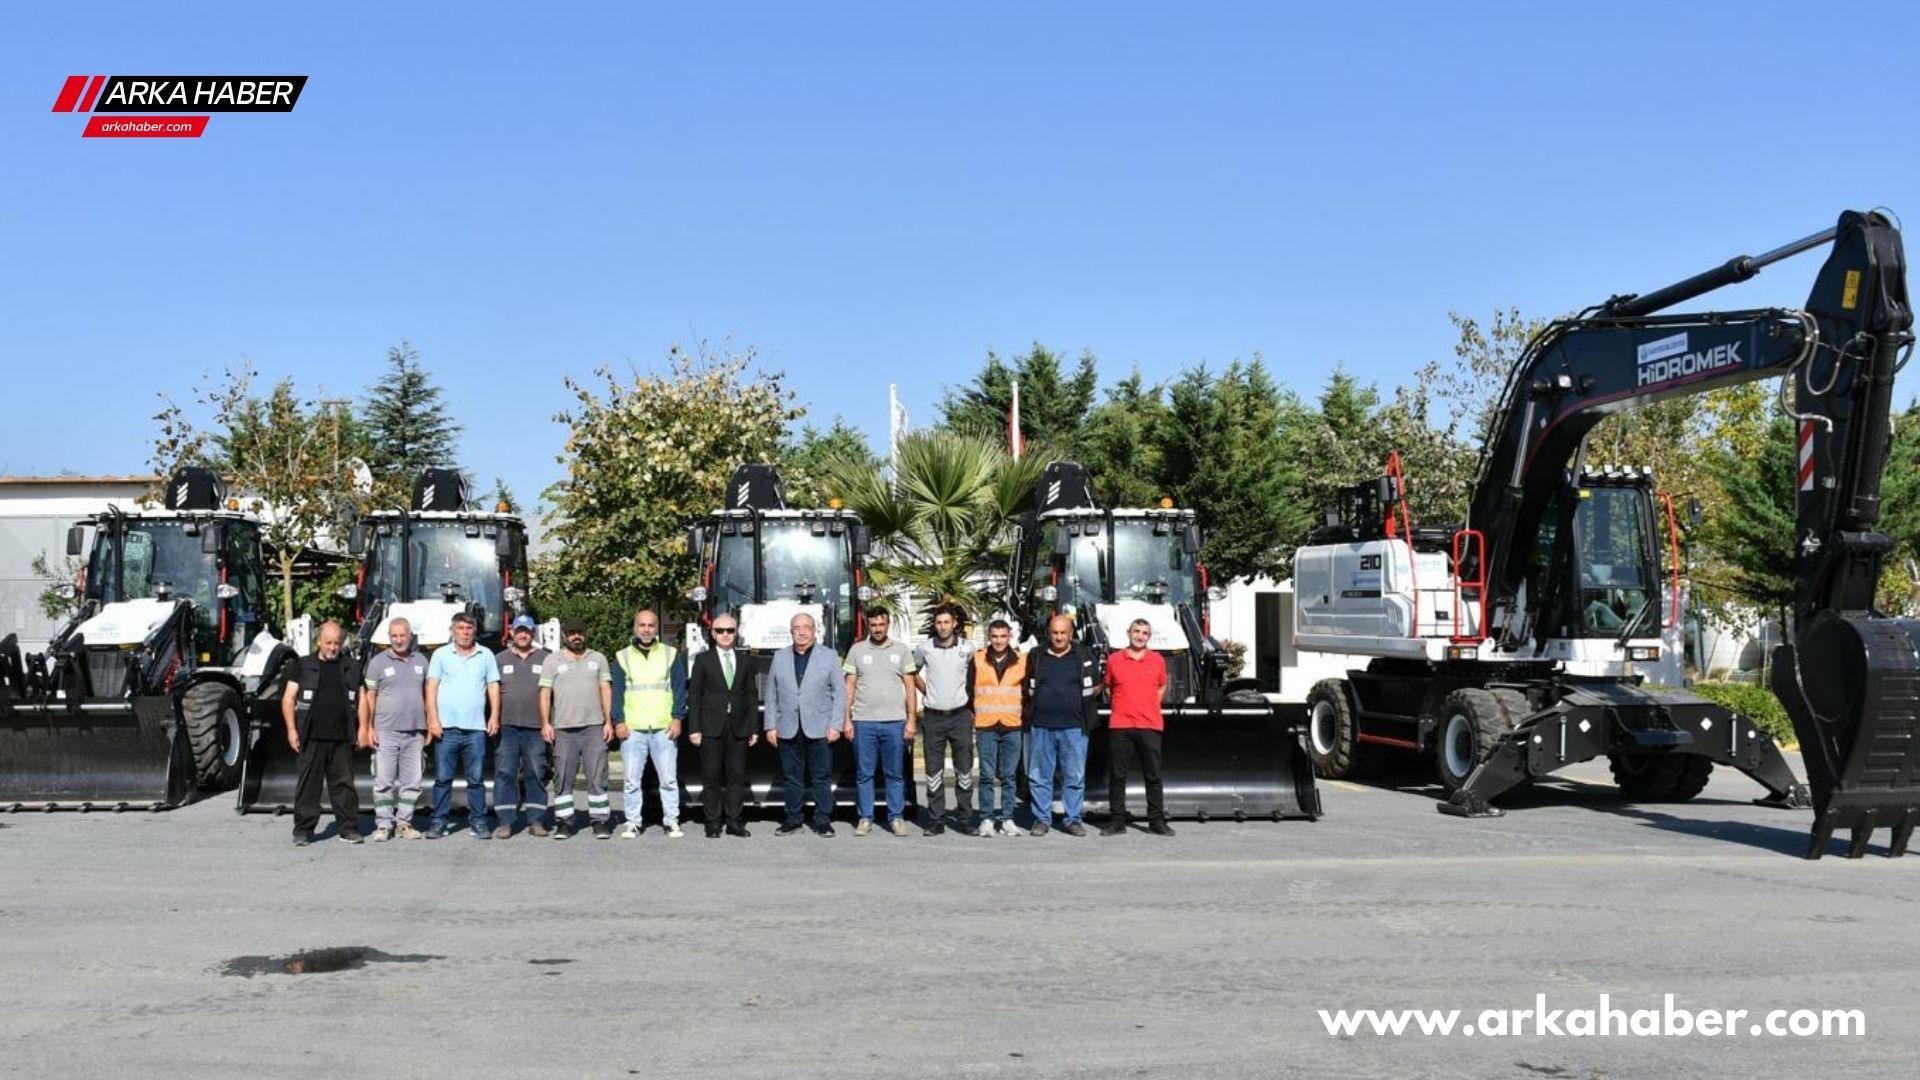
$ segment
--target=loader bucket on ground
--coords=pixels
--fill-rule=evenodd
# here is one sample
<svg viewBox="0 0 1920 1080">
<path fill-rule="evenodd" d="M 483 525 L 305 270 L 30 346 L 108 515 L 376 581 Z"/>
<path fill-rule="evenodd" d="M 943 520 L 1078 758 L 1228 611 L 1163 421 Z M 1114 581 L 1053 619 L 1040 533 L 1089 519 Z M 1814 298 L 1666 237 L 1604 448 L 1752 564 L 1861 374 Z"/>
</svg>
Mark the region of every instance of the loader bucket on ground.
<svg viewBox="0 0 1920 1080">
<path fill-rule="evenodd" d="M 63 701 L 21 703 L 0 689 L 0 810 L 95 810 L 162 809 L 185 803 L 193 794 L 192 769 L 179 738 L 172 699 L 163 696 L 84 702 L 73 708 Z"/>
<path fill-rule="evenodd" d="M 1186 704 L 1165 706 L 1161 772 L 1168 816 L 1204 820 L 1216 818 L 1316 819 L 1322 812 L 1310 758 L 1300 737 L 1300 719 L 1283 716 L 1270 705 L 1232 704 L 1213 706 Z M 1108 806 L 1108 731 L 1103 725 L 1090 740 L 1086 785 L 1087 807 L 1102 813 Z M 1135 774 L 1129 781 L 1128 810 L 1131 817 L 1146 817 L 1144 782 Z"/>
<path fill-rule="evenodd" d="M 1920 621 L 1849 614 L 1823 614 L 1798 635 L 1796 643 L 1775 648 L 1772 687 L 1787 710 L 1800 742 L 1815 815 L 1806 857 L 1820 859 L 1836 829 L 1849 831 L 1847 858 L 1863 857 L 1876 828 L 1890 827 L 1888 857 L 1904 855 L 1920 817 Z"/>
<path fill-rule="evenodd" d="M 273 720 L 259 725 L 238 786 L 236 808 L 239 813 L 289 813 L 293 811 L 299 773 L 298 757 L 289 744 L 283 723 Z M 373 792 L 374 758 L 371 750 L 356 748 L 353 755 L 355 784 L 363 817 L 374 813 Z M 430 805 L 434 771 L 433 747 L 424 752 L 420 809 Z M 459 809 L 465 807 L 464 782 L 457 780 L 455 804 Z M 330 813 L 330 805 L 323 792 L 321 803 L 322 813 Z M 486 777 L 491 782 L 492 761 L 489 753 Z"/>
</svg>

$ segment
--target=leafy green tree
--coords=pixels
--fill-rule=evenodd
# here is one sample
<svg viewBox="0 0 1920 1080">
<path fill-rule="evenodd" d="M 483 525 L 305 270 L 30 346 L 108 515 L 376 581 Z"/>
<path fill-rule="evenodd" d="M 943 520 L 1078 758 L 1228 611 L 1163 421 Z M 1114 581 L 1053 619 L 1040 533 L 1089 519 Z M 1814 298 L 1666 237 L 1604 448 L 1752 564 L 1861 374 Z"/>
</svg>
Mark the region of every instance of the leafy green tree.
<svg viewBox="0 0 1920 1080">
<path fill-rule="evenodd" d="M 1146 385 L 1137 367 L 1129 376 L 1107 390 L 1106 399 L 1090 412 L 1078 433 L 1076 455 L 1089 471 L 1097 498 L 1111 507 L 1137 507 L 1154 505 L 1167 491 L 1160 444 L 1168 419 L 1168 409 L 1162 387 Z"/>
<path fill-rule="evenodd" d="M 1095 404 L 1098 381 L 1095 359 L 1090 352 L 1083 353 L 1071 373 L 1064 369 L 1062 356 L 1035 342 L 1028 352 L 1009 363 L 990 351 L 985 366 L 967 386 L 948 389 L 940 404 L 941 426 L 982 439 L 995 440 L 1006 446 L 1013 380 L 1019 380 L 1022 431 L 1028 443 L 1041 442 L 1070 455 L 1078 451 L 1076 437 Z"/>
<path fill-rule="evenodd" d="M 388 369 L 379 381 L 368 387 L 359 415 L 366 437 L 365 457 L 374 477 L 376 505 L 404 505 L 410 496 L 412 483 L 421 470 L 428 467 L 451 467 L 456 463 L 458 440 L 463 429 L 446 406 L 441 389 L 424 368 L 416 348 L 404 341 L 388 349 Z"/>
<path fill-rule="evenodd" d="M 169 398 L 157 418 L 161 429 L 149 462 L 161 478 L 183 465 L 204 465 L 220 471 L 247 511 L 261 518 L 263 546 L 280 571 L 283 627 L 296 612 L 293 570 L 300 557 L 336 537 L 341 522 L 350 520 L 360 505 L 352 487 L 350 415 L 336 403 L 303 397 L 290 377 L 279 380 L 264 396 L 253 391 L 254 371 L 242 368 L 203 385 L 195 394 L 198 405 L 212 414 L 208 426 L 202 427 Z"/>
<path fill-rule="evenodd" d="M 783 453 L 785 464 L 782 474 L 790 503 L 797 506 L 822 506 L 829 496 L 829 478 L 836 463 L 844 463 L 857 468 L 879 469 L 883 463 L 871 450 L 864 435 L 836 415 L 829 427 L 823 430 L 811 424 L 804 425 Z"/>
<path fill-rule="evenodd" d="M 1880 528 L 1895 541 L 1895 549 L 1883 574 L 1879 598 L 1883 609 L 1908 615 L 1920 614 L 1920 403 L 1914 403 L 1896 417 L 1887 465 L 1883 475 Z"/>
<path fill-rule="evenodd" d="M 1289 452 L 1281 431 L 1290 425 L 1297 403 L 1273 379 L 1259 357 L 1248 363 L 1234 362 L 1217 375 L 1200 366 L 1184 372 L 1170 387 L 1167 414 L 1158 439 L 1163 481 L 1177 504 L 1192 507 L 1204 535 L 1202 554 L 1217 581 L 1264 575 L 1284 576 L 1290 569 L 1293 545 L 1315 519 L 1314 510 L 1297 497 L 1305 485 L 1301 461 Z"/>
<path fill-rule="evenodd" d="M 85 564 L 82 557 L 63 556 L 57 568 L 50 555 L 44 550 L 35 555 L 30 564 L 31 573 L 46 584 L 37 598 L 38 606 L 43 616 L 50 620 L 63 621 L 78 613 L 83 603 L 76 585 L 78 574 Z"/>
<path fill-rule="evenodd" d="M 554 418 L 570 430 L 565 451 L 558 459 L 566 474 L 543 494 L 552 508 L 546 518 L 553 546 L 535 568 L 545 604 L 557 594 L 610 596 L 629 610 L 641 604 L 677 603 L 692 580 L 684 530 L 689 522 L 721 506 L 733 467 L 744 462 L 780 463 L 789 426 L 803 415 L 779 374 L 756 371 L 752 351 L 733 355 L 690 354 L 677 346 L 670 350 L 664 372 L 624 378 L 602 367 L 593 382 L 565 381 L 576 402 Z"/>
<path fill-rule="evenodd" d="M 897 475 L 890 481 L 876 465 L 839 457 L 831 464 L 830 486 L 871 528 L 876 550 L 868 569 L 875 588 L 894 601 L 910 600 L 924 607 L 953 601 L 974 616 L 1007 608 L 1003 570 L 1011 560 L 1012 525 L 1032 503 L 1032 493 L 1051 456 L 1042 448 L 1017 462 L 995 441 L 937 429 L 909 433 L 899 444 Z"/>
<path fill-rule="evenodd" d="M 1784 627 L 1793 598 L 1796 525 L 1796 451 L 1793 420 L 1784 415 L 1773 415 L 1765 430 L 1765 438 L 1751 455 L 1722 450 L 1711 457 L 1710 470 L 1730 511 L 1709 517 L 1703 525 L 1704 538 L 1716 556 L 1715 563 L 1698 571 L 1695 579 L 1710 592 L 1780 616 Z"/>
</svg>

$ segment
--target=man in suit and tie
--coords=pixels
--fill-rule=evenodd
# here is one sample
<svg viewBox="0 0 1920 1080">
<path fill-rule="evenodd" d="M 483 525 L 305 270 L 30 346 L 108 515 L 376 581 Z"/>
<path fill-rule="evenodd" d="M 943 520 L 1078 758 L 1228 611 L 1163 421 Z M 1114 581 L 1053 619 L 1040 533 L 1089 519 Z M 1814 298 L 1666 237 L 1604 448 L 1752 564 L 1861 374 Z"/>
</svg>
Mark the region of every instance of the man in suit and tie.
<svg viewBox="0 0 1920 1080">
<path fill-rule="evenodd" d="M 816 645 L 817 628 L 811 614 L 795 614 L 790 623 L 792 644 L 774 655 L 767 679 L 763 707 L 764 735 L 780 752 L 786 815 L 775 835 L 790 835 L 803 827 L 803 806 L 810 783 L 814 804 L 813 830 L 822 837 L 835 834 L 830 818 L 833 806 L 831 744 L 839 740 L 846 710 L 846 692 L 837 655 Z"/>
<path fill-rule="evenodd" d="M 717 838 L 723 833 L 744 838 L 750 835 L 743 822 L 746 750 L 758 741 L 760 731 L 753 715 L 755 694 L 751 670 L 735 648 L 738 637 L 737 621 L 732 614 L 715 615 L 710 630 L 714 645 L 695 657 L 687 685 L 687 718 L 690 742 L 700 751 L 703 780 L 702 805 L 707 838 Z"/>
</svg>

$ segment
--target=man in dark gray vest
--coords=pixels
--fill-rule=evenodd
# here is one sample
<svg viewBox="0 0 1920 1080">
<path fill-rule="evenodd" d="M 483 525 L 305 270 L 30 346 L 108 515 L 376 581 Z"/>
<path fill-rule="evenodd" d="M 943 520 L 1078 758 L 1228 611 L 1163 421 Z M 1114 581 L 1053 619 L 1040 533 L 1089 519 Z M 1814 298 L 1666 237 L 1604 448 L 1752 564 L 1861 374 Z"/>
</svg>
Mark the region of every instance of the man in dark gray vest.
<svg viewBox="0 0 1920 1080">
<path fill-rule="evenodd" d="M 295 845 L 311 844 L 319 818 L 321 787 L 327 787 L 337 824 L 337 840 L 359 844 L 358 801 L 353 778 L 353 748 L 358 729 L 357 702 L 361 676 L 359 662 L 342 654 L 343 629 L 331 620 L 320 627 L 315 653 L 301 659 L 282 696 L 282 712 L 289 744 L 299 757 L 293 833 Z"/>
</svg>

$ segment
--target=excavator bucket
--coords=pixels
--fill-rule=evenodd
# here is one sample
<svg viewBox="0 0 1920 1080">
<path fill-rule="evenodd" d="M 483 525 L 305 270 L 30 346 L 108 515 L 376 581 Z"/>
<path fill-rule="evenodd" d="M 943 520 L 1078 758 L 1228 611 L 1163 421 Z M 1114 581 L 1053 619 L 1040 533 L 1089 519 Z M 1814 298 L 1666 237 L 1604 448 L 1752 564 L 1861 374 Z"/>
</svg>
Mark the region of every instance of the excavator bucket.
<svg viewBox="0 0 1920 1080">
<path fill-rule="evenodd" d="M 235 808 L 237 812 L 284 814 L 293 812 L 299 775 L 298 757 L 287 740 L 284 723 L 276 717 L 259 723 L 238 785 Z M 372 786 L 374 774 L 373 751 L 356 748 L 353 755 L 355 784 L 362 813 L 371 815 L 374 807 Z M 428 805 L 433 779 L 433 752 L 430 747 L 424 754 L 421 806 Z M 456 806 L 465 807 L 465 795 L 457 795 Z M 322 809 L 327 811 L 327 801 L 323 794 Z M 491 780 L 491 767 L 489 763 L 487 777 Z"/>
<path fill-rule="evenodd" d="M 1303 742 L 1301 720 L 1288 718 L 1271 705 L 1227 702 L 1219 705 L 1183 704 L 1165 706 L 1161 774 L 1168 816 L 1206 821 L 1211 818 L 1317 819 L 1322 812 L 1311 760 Z M 1103 725 L 1090 740 L 1086 785 L 1087 804 L 1098 812 L 1107 809 L 1110 774 L 1107 733 Z M 1128 806 L 1130 814 L 1141 817 L 1145 811 L 1144 783 L 1136 774 L 1129 781 Z"/>
<path fill-rule="evenodd" d="M 94 681 L 61 677 L 62 672 L 28 671 L 13 636 L 0 642 L 0 810 L 94 810 L 163 809 L 184 803 L 193 793 L 191 764 L 170 696 L 98 697 L 84 692 Z M 53 686 L 68 686 L 74 693 L 55 695 Z M 102 670 L 97 681 L 106 682 L 110 673 Z"/>
<path fill-rule="evenodd" d="M 1773 664 L 1773 689 L 1787 709 L 1800 742 L 1816 815 L 1806 857 L 1817 860 L 1824 854 L 1836 829 L 1849 830 L 1848 859 L 1865 855 L 1873 832 L 1882 825 L 1891 828 L 1887 856 L 1903 856 L 1920 817 L 1920 621 L 1851 614 L 1822 614 L 1791 644 L 1777 647 Z"/>
</svg>

